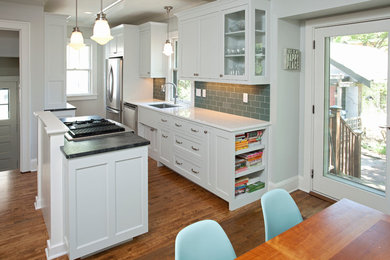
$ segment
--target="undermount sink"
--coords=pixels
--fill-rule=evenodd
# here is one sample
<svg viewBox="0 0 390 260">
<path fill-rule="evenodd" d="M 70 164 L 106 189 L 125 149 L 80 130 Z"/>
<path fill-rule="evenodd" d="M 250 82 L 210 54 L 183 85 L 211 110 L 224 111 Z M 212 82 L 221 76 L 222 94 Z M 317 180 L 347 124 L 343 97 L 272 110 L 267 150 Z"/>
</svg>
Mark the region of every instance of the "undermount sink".
<svg viewBox="0 0 390 260">
<path fill-rule="evenodd" d="M 155 107 L 161 109 L 169 108 L 178 107 L 178 105 L 174 105 L 166 103 L 161 103 L 157 104 L 149 104 L 149 106 Z"/>
</svg>

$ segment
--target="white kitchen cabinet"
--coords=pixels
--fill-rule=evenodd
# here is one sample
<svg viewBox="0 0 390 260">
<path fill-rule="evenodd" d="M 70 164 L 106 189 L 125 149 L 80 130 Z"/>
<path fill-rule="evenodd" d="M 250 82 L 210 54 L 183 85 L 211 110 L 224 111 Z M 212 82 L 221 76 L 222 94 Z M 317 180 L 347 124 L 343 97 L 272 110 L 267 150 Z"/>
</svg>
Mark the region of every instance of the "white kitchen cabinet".
<svg viewBox="0 0 390 260">
<path fill-rule="evenodd" d="M 139 45 L 140 56 L 139 63 L 139 76 L 146 78 L 159 78 L 166 77 L 167 71 L 167 64 L 168 60 L 167 56 L 163 54 L 163 47 L 167 37 L 167 24 L 163 23 L 148 22 L 139 26 L 139 34 L 140 32 Z"/>
<path fill-rule="evenodd" d="M 184 21 L 180 24 L 179 32 L 180 38 L 179 43 L 180 59 L 179 66 L 180 68 L 179 73 L 181 78 L 186 78 L 191 79 L 196 78 L 199 73 L 199 27 L 199 19 L 192 19 Z"/>
<path fill-rule="evenodd" d="M 124 31 L 123 33 L 124 28 L 122 27 L 114 27 L 116 28 L 112 28 L 111 32 L 113 37 L 113 39 L 107 43 L 106 51 L 109 53 L 105 54 L 108 56 L 106 57 L 122 57 L 124 54 Z"/>
<path fill-rule="evenodd" d="M 172 157 L 173 159 L 172 152 L 172 142 L 173 136 L 172 132 L 168 129 L 161 128 L 160 131 L 159 142 L 160 140 L 159 149 L 159 161 L 165 165 L 168 166 L 172 164 Z"/>
<path fill-rule="evenodd" d="M 196 80 L 202 78 L 215 78 L 219 76 L 220 44 L 219 45 L 220 38 L 218 34 L 220 21 L 218 13 L 213 13 L 194 19 L 184 20 L 180 25 L 179 31 L 180 37 L 179 43 L 180 57 L 180 77 L 189 78 Z"/>
<path fill-rule="evenodd" d="M 154 159 L 177 172 L 179 174 L 215 194 L 229 203 L 229 209 L 233 210 L 248 204 L 259 199 L 267 191 L 268 187 L 263 188 L 258 190 L 237 195 L 235 193 L 235 184 L 238 179 L 242 177 L 248 177 L 248 181 L 255 183 L 261 181 L 267 185 L 268 181 L 267 163 L 268 153 L 268 127 L 248 127 L 238 131 L 228 131 L 219 129 L 218 127 L 188 120 L 173 114 L 160 112 L 153 109 L 146 108 L 141 105 L 138 111 L 139 124 L 144 137 L 152 142 L 153 138 L 153 133 L 158 133 L 156 137 L 159 144 L 159 149 L 153 152 Z M 240 171 L 236 171 L 236 159 L 246 152 L 261 152 L 262 156 L 261 163 L 251 166 L 244 170 Z M 240 150 L 236 150 L 237 137 L 241 135 L 250 136 L 262 130 L 262 136 L 254 143 L 248 143 L 248 147 Z M 152 125 L 155 130 L 149 133 Z M 142 123 L 148 123 L 149 127 Z"/>
<path fill-rule="evenodd" d="M 138 135 L 150 141 L 150 144 L 148 148 L 148 153 L 150 157 L 157 161 L 159 161 L 159 156 L 158 141 L 159 143 L 158 134 L 158 129 L 154 127 L 140 123 L 138 125 Z"/>
<path fill-rule="evenodd" d="M 218 1 L 204 5 L 176 14 L 179 19 L 179 44 L 181 51 L 181 56 L 179 66 L 179 79 L 185 79 L 242 84 L 269 84 L 269 0 L 239 0 L 237 1 Z"/>
<path fill-rule="evenodd" d="M 66 107 L 66 57 L 67 29 L 66 16 L 49 14 L 45 13 L 44 19 L 45 25 L 45 98 L 45 109 L 53 109 Z"/>
<path fill-rule="evenodd" d="M 148 178 L 147 147 L 139 147 L 71 159 L 64 159 L 63 163 L 65 190 L 65 238 L 68 249 L 69 259 L 75 259 L 130 239 L 148 231 Z"/>
</svg>

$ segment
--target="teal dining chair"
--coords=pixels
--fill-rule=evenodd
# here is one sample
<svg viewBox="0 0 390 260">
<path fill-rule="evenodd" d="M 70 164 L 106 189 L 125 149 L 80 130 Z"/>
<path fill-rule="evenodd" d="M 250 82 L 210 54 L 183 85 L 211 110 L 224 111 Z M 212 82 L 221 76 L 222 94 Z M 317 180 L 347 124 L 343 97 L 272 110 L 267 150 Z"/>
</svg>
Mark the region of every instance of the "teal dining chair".
<svg viewBox="0 0 390 260">
<path fill-rule="evenodd" d="M 236 258 L 236 254 L 230 241 L 223 229 L 218 223 L 212 220 L 203 220 L 190 225 L 181 230 L 176 237 L 175 246 L 175 260 L 232 260 Z"/>
<path fill-rule="evenodd" d="M 269 191 L 262 196 L 261 201 L 265 227 L 265 240 L 267 241 L 280 234 L 303 221 L 302 216 L 296 204 L 288 192 L 282 189 L 275 189 L 270 191 Z"/>
</svg>

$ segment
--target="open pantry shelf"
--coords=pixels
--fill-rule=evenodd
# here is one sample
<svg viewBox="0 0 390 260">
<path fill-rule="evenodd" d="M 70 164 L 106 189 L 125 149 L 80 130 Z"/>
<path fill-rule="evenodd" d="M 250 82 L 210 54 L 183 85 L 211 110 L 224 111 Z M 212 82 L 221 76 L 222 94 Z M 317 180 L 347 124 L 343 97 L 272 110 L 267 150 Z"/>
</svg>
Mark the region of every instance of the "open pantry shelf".
<svg viewBox="0 0 390 260">
<path fill-rule="evenodd" d="M 250 193 L 248 192 L 236 195 L 235 196 L 235 200 L 250 200 L 248 201 L 256 200 L 262 196 L 266 191 L 266 187 L 263 188 Z"/>
<path fill-rule="evenodd" d="M 235 173 L 235 178 L 239 178 L 256 172 L 259 171 L 261 171 L 265 169 L 265 165 L 264 164 L 260 164 L 262 165 L 256 166 L 248 167 L 248 169 L 243 171 L 236 174 Z"/>
<path fill-rule="evenodd" d="M 261 144 L 252 144 L 254 145 L 250 145 L 248 148 L 239 150 L 234 153 L 237 155 L 239 155 L 244 153 L 251 152 L 257 150 L 261 150 L 265 148 L 265 146 Z"/>
</svg>

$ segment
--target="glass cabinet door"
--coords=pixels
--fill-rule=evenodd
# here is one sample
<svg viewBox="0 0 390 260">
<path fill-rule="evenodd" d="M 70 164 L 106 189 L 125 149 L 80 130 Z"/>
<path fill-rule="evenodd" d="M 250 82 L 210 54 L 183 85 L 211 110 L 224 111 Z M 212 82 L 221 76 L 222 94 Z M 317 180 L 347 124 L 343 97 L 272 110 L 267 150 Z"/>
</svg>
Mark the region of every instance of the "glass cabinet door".
<svg viewBox="0 0 390 260">
<path fill-rule="evenodd" d="M 257 10 L 256 8 L 255 13 L 255 38 L 254 36 L 255 44 L 255 68 L 254 73 L 255 71 L 255 76 L 264 76 L 265 74 L 265 62 L 266 34 L 266 12 L 263 10 Z"/>
<path fill-rule="evenodd" d="M 247 32 L 247 20 L 246 18 L 247 12 L 245 9 L 239 10 L 225 13 L 224 18 L 224 75 L 230 77 L 242 77 L 246 75 L 246 60 L 247 46 L 246 42 Z"/>
</svg>

